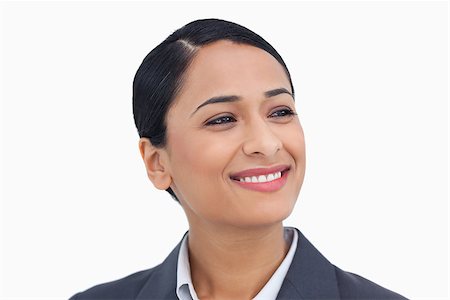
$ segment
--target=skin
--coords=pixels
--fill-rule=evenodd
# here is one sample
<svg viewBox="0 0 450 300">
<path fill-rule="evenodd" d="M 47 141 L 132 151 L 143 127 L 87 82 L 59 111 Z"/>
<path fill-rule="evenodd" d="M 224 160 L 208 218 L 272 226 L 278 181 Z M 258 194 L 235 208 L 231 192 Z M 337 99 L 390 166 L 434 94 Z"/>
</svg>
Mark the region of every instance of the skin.
<svg viewBox="0 0 450 300">
<path fill-rule="evenodd" d="M 154 148 L 146 137 L 139 140 L 139 147 L 150 179 L 156 188 L 164 190 L 170 186 L 178 197 L 189 221 L 189 234 L 188 245 L 193 283 L 198 296 L 202 299 L 251 299 L 262 289 L 284 258 L 290 246 L 290 241 L 285 241 L 282 222 L 292 211 L 302 185 L 305 171 L 305 151 L 303 130 L 297 115 L 281 116 L 280 111 L 295 111 L 295 103 L 291 95 L 284 93 L 266 98 L 265 91 L 281 88 L 291 92 L 289 81 L 282 66 L 269 54 L 261 49 L 228 41 L 218 41 L 199 49 L 185 75 L 182 89 L 167 114 L 167 145 L 163 148 Z M 248 169 L 274 166 L 283 164 L 290 166 L 286 184 L 279 190 L 272 192 L 263 192 L 244 189 L 230 178 L 231 174 Z M 197 109 L 207 98 L 234 95 L 241 97 L 239 101 L 209 104 Z M 204 125 L 221 117 L 222 125 Z"/>
</svg>

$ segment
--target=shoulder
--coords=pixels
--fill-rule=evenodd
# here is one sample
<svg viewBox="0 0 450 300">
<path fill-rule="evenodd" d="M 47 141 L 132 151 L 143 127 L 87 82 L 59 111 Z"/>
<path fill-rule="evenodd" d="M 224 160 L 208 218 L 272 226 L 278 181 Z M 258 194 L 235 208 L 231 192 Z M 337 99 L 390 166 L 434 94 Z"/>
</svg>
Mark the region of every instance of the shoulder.
<svg viewBox="0 0 450 300">
<path fill-rule="evenodd" d="M 335 266 L 335 272 L 341 299 L 406 299 L 406 298 L 379 285 L 373 282 L 358 275 L 348 272 L 342 270 Z"/>
<path fill-rule="evenodd" d="M 110 300 L 141 299 L 176 299 L 175 293 L 178 255 L 181 243 L 181 241 L 172 251 L 161 264 L 149 269 L 134 273 L 124 278 L 95 286 L 85 291 L 74 295 L 70 300 L 85 300 L 106 299 Z"/>
<path fill-rule="evenodd" d="M 150 269 L 137 272 L 120 279 L 113 281 L 97 285 L 74 295 L 68 300 L 83 300 L 106 299 L 116 300 L 129 299 L 135 299 L 140 292 L 147 281 L 151 278 L 155 271 L 159 266 Z"/>
<path fill-rule="evenodd" d="M 295 254 L 280 290 L 279 294 L 277 299 L 339 299 L 346 300 L 355 299 L 364 300 L 399 299 L 407 299 L 400 295 L 386 289 L 360 276 L 341 270 L 333 264 L 320 253 L 297 228 L 298 242 Z"/>
</svg>

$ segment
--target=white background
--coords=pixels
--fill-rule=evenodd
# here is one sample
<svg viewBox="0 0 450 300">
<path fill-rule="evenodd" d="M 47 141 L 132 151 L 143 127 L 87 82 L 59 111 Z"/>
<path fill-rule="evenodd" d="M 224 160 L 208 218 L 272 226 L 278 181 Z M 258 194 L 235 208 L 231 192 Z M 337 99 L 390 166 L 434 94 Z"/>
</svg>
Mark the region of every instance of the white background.
<svg viewBox="0 0 450 300">
<path fill-rule="evenodd" d="M 138 150 L 138 137 L 132 118 L 131 89 L 133 76 L 144 56 L 173 31 L 194 19 L 216 17 L 240 23 L 263 36 L 280 52 L 290 69 L 297 94 L 297 107 L 305 131 L 307 146 L 307 173 L 296 209 L 284 225 L 297 226 L 329 260 L 341 268 L 359 274 L 412 299 L 447 299 L 449 278 L 448 175 L 448 2 L 338 2 L 213 2 L 94 2 L 2 3 L 2 81 L 1 122 L 2 129 L 1 202 L 2 253 L 0 295 L 7 299 L 64 299 L 95 284 L 115 279 L 160 263 L 179 241 L 188 227 L 182 209 L 164 192 L 156 191 L 148 180 Z"/>
</svg>

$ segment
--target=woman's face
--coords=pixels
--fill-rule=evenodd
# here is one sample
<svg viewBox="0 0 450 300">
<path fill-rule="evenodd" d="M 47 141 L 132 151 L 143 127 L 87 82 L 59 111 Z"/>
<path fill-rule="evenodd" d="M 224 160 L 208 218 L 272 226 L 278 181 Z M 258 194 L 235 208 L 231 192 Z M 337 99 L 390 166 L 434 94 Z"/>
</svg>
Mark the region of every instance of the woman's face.
<svg viewBox="0 0 450 300">
<path fill-rule="evenodd" d="M 167 169 L 172 179 L 171 187 L 177 195 L 190 222 L 203 222 L 241 227 L 267 225 L 282 221 L 291 213 L 299 193 L 303 181 L 305 169 L 305 152 L 303 131 L 298 118 L 295 114 L 295 106 L 289 81 L 282 66 L 268 53 L 258 48 L 226 41 L 219 41 L 203 47 L 198 51 L 187 71 L 183 87 L 167 115 Z"/>
</svg>

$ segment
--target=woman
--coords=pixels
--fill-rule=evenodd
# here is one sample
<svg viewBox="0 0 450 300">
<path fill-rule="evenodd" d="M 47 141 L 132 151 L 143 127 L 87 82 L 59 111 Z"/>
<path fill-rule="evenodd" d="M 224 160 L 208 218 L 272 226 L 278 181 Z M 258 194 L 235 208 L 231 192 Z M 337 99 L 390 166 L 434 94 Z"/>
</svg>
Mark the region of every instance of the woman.
<svg viewBox="0 0 450 300">
<path fill-rule="evenodd" d="M 257 34 L 237 24 L 217 19 L 207 19 L 192 22 L 176 31 L 147 55 L 136 74 L 133 89 L 133 105 L 135 122 L 140 136 L 139 147 L 149 178 L 156 188 L 168 191 L 184 210 L 189 223 L 189 230 L 178 245 L 162 264 L 119 280 L 97 286 L 76 295 L 71 299 L 404 299 L 403 297 L 354 274 L 342 271 L 326 260 L 296 228 L 283 228 L 282 222 L 292 211 L 299 193 L 305 173 L 305 149 L 303 131 L 295 109 L 294 90 L 288 69 L 277 51 Z"/>
</svg>

